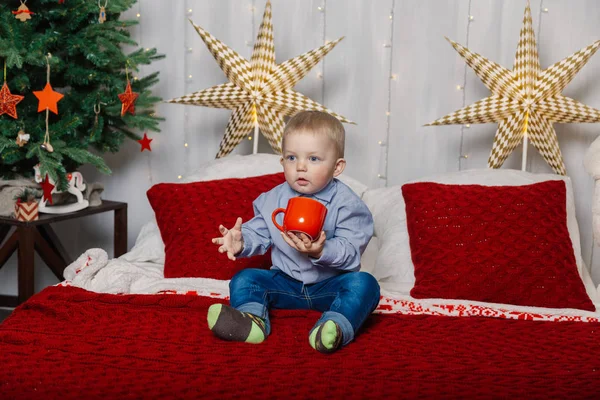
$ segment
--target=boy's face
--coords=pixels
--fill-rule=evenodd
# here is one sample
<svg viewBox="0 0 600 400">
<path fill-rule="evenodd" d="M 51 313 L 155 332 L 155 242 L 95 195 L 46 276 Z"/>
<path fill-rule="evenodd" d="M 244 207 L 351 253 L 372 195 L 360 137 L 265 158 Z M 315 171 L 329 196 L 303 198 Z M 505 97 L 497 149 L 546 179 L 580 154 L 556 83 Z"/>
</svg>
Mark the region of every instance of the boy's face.
<svg viewBox="0 0 600 400">
<path fill-rule="evenodd" d="M 319 192 L 322 189 L 330 182 L 332 178 L 341 174 L 345 167 L 345 160 L 342 158 L 337 158 L 337 154 L 334 141 L 328 137 L 321 135 L 315 135 L 309 132 L 295 132 L 286 137 L 281 163 L 284 168 L 284 174 L 287 182 L 295 191 L 305 194 L 311 194 Z"/>
</svg>

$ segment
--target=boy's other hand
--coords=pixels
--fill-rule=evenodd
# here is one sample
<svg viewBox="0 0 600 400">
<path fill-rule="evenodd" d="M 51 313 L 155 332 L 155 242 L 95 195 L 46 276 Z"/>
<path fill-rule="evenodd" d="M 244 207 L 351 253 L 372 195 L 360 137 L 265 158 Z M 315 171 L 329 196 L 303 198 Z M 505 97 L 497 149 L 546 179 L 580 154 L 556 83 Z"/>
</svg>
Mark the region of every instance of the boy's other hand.
<svg viewBox="0 0 600 400">
<path fill-rule="evenodd" d="M 221 238 L 213 238 L 212 243 L 219 245 L 218 251 L 221 253 L 227 253 L 227 257 L 234 262 L 237 254 L 242 251 L 244 244 L 241 228 L 242 224 L 242 218 L 238 217 L 234 226 L 230 229 L 225 228 L 223 225 L 219 225 L 219 230 L 222 236 Z"/>
<path fill-rule="evenodd" d="M 281 232 L 283 240 L 298 251 L 307 255 L 313 258 L 320 258 L 323 250 L 326 238 L 325 232 L 321 231 L 319 238 L 315 242 L 311 242 L 310 238 L 306 234 L 302 233 L 297 235 L 291 232 L 283 233 L 285 232 Z"/>
</svg>

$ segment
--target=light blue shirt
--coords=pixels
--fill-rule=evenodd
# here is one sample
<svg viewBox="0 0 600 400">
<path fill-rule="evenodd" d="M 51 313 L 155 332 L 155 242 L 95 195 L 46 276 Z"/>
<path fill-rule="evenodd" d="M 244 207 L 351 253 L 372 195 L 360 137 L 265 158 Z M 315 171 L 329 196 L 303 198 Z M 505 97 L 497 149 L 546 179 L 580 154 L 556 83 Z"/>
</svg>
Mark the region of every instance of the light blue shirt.
<svg viewBox="0 0 600 400">
<path fill-rule="evenodd" d="M 244 246 L 238 257 L 248 257 L 264 253 L 271 247 L 272 268 L 279 269 L 291 277 L 306 284 L 312 284 L 346 272 L 360 270 L 360 258 L 373 234 L 373 218 L 365 203 L 347 186 L 338 180 L 334 179 L 320 192 L 310 195 L 302 194 L 295 191 L 286 182 L 259 196 L 253 203 L 255 217 L 242 225 L 242 231 Z M 273 224 L 271 216 L 276 208 L 286 208 L 289 199 L 300 196 L 310 197 L 324 204 L 328 210 L 323 229 L 327 235 L 322 255 L 318 260 L 297 251 L 284 241 L 278 228 Z M 281 214 L 277 222 L 281 223 Z"/>
</svg>

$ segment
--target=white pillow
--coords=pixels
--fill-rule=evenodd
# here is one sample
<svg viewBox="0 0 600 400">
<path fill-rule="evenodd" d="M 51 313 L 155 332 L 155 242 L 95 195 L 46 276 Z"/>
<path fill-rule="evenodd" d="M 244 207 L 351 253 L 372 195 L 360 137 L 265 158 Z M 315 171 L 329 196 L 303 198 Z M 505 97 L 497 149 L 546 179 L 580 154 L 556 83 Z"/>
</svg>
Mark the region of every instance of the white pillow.
<svg viewBox="0 0 600 400">
<path fill-rule="evenodd" d="M 258 176 L 282 172 L 282 167 L 279 161 L 281 157 L 274 154 L 260 153 L 251 155 L 231 155 L 221 158 L 212 160 L 202 165 L 195 171 L 187 175 L 179 182 L 184 183 L 204 181 L 232 178 L 241 178 Z"/>
<path fill-rule="evenodd" d="M 279 155 L 263 153 L 248 155 L 232 155 L 205 163 L 197 170 L 177 181 L 177 183 L 187 183 L 232 178 L 244 178 L 283 172 Z M 155 219 L 143 226 L 135 245 L 127 255 L 127 260 L 148 261 L 164 264 L 164 246 Z M 361 271 L 373 272 L 378 248 L 376 239 L 373 239 L 363 254 Z M 338 179 L 348 186 L 360 197 L 369 187 L 352 178 L 341 174 Z"/>
<path fill-rule="evenodd" d="M 165 257 L 164 244 L 155 219 L 143 225 L 137 238 L 135 244 L 131 250 L 118 258 L 131 262 L 150 262 L 164 265 L 165 261 Z"/>
<path fill-rule="evenodd" d="M 406 219 L 404 200 L 400 186 L 369 190 L 363 195 L 363 199 L 373 214 L 375 235 L 379 240 L 380 248 L 373 274 L 387 290 L 398 293 L 408 295 L 414 284 L 414 266 L 411 258 Z M 587 292 L 593 302 L 597 303 L 597 293 L 589 273 L 582 260 L 579 230 L 576 218 L 575 205 L 572 184 L 570 178 L 552 174 L 538 174 L 508 169 L 477 169 L 454 172 L 416 180 L 407 183 L 422 182 L 431 182 L 447 184 L 475 184 L 487 186 L 521 186 L 551 180 L 561 180 L 565 182 L 567 190 L 566 194 L 567 226 L 573 247 L 578 271 L 584 283 Z"/>
<path fill-rule="evenodd" d="M 213 180 L 232 178 L 243 178 L 283 172 L 283 168 L 280 163 L 281 156 L 275 154 L 261 153 L 249 155 L 232 155 L 222 158 L 213 160 L 203 165 L 196 171 L 186 176 L 178 182 L 184 183 Z M 337 178 L 348 186 L 360 197 L 369 188 L 360 182 L 343 174 Z"/>
<path fill-rule="evenodd" d="M 406 222 L 405 205 L 399 185 L 383 188 L 367 190 L 363 196 L 363 200 L 372 213 L 374 221 L 374 239 L 378 240 L 379 249 L 372 274 L 381 284 L 389 283 L 386 288 L 390 287 L 396 292 L 407 294 L 414 285 L 414 267 L 412 263 Z"/>
</svg>

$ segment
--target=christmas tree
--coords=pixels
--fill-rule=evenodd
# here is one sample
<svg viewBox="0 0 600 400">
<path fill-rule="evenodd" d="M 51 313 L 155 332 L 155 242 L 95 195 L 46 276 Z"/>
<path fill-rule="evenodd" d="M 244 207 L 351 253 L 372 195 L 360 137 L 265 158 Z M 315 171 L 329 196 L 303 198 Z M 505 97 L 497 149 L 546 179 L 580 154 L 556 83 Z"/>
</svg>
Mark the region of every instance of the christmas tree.
<svg viewBox="0 0 600 400">
<path fill-rule="evenodd" d="M 4 68 L 4 82 L 12 94 L 24 98 L 0 96 L 0 127 L 0 178 L 11 179 L 17 176 L 32 176 L 34 166 L 39 163 L 42 176 L 46 175 L 55 180 L 60 190 L 67 187 L 66 174 L 88 162 L 104 173 L 111 172 L 102 157 L 93 153 L 117 152 L 126 138 L 141 139 L 134 131 L 152 130 L 157 132 L 160 118 L 155 115 L 153 106 L 162 99 L 152 95 L 150 87 L 158 82 L 158 72 L 142 77 L 133 77 L 139 65 L 146 65 L 165 56 L 157 54 L 156 49 L 138 49 L 128 54 L 123 53 L 122 45 L 137 46 L 127 29 L 139 23 L 134 20 L 120 21 L 119 15 L 134 5 L 137 0 L 103 0 L 99 2 L 87 0 L 40 0 L 27 4 L 26 0 L 9 0 L 0 9 L 0 60 Z M 58 103 L 58 114 L 43 109 L 38 92 L 46 88 L 49 66 L 51 89 L 65 96 Z M 119 94 L 125 93 L 129 82 L 134 93 L 139 94 L 134 104 L 122 105 Z M 47 133 L 46 120 L 48 124 L 49 142 Z"/>
</svg>

